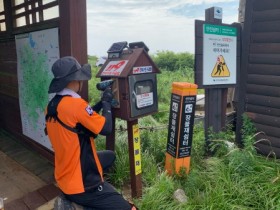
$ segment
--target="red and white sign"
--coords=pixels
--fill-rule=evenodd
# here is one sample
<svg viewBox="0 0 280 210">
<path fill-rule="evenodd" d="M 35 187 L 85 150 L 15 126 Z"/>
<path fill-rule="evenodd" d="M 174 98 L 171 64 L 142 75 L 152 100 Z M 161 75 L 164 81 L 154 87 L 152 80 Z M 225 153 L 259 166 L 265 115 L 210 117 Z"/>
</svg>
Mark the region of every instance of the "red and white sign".
<svg viewBox="0 0 280 210">
<path fill-rule="evenodd" d="M 153 94 L 151 91 L 150 93 L 146 93 L 142 94 L 136 96 L 136 104 L 137 108 L 142 108 L 153 105 L 154 101 L 153 98 Z"/>
<path fill-rule="evenodd" d="M 103 76 L 119 76 L 121 74 L 128 62 L 128 60 L 121 60 L 119 61 L 110 61 L 105 68 L 101 74 Z"/>
<path fill-rule="evenodd" d="M 133 67 L 133 74 L 137 74 L 148 73 L 152 73 L 152 66 L 141 66 L 139 67 Z"/>
</svg>

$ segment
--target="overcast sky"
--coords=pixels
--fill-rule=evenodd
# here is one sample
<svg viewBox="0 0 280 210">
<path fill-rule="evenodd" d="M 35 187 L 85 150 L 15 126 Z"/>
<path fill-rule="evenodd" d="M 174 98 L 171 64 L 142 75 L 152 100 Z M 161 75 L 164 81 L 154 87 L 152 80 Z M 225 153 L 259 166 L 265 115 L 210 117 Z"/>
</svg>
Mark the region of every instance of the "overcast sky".
<svg viewBox="0 0 280 210">
<path fill-rule="evenodd" d="M 239 0 L 87 0 L 88 50 L 88 54 L 99 56 L 107 55 L 107 51 L 114 42 L 126 41 L 129 42 L 143 41 L 150 50 L 149 54 L 153 54 L 159 51 L 168 50 L 176 53 L 181 52 L 187 52 L 194 53 L 194 20 L 205 20 L 205 9 L 215 6 L 223 8 L 223 23 L 231 24 L 238 21 L 238 14 Z"/>
</svg>

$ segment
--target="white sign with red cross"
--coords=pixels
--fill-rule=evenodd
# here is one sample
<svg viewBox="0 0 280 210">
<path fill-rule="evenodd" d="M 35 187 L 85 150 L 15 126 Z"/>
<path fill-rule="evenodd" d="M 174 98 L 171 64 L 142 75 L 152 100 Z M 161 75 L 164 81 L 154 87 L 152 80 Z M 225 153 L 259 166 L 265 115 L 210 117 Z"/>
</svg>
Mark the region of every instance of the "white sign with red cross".
<svg viewBox="0 0 280 210">
<path fill-rule="evenodd" d="M 128 62 L 128 60 L 122 60 L 118 61 L 110 61 L 105 68 L 101 74 L 101 76 L 120 76 L 120 75 L 124 69 Z"/>
</svg>

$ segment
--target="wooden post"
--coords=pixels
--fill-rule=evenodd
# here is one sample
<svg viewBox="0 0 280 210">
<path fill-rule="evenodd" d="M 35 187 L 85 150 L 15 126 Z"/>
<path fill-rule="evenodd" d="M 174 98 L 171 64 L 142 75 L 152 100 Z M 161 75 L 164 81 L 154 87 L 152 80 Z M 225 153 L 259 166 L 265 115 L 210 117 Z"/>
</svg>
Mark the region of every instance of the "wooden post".
<svg viewBox="0 0 280 210">
<path fill-rule="evenodd" d="M 13 12 L 11 4 L 12 3 L 8 0 L 4 0 L 4 7 L 6 22 L 6 30 L 8 35 L 7 35 L 8 37 L 11 33 L 12 35 L 13 27 Z"/>
<path fill-rule="evenodd" d="M 142 187 L 141 172 L 142 174 L 141 167 L 141 156 L 140 139 L 138 123 L 138 119 L 130 121 L 127 121 L 128 137 L 128 147 L 129 153 L 130 167 L 131 187 L 131 193 L 132 197 L 136 197 L 137 198 L 142 196 Z"/>
<path fill-rule="evenodd" d="M 76 58 L 82 65 L 88 62 L 87 49 L 87 27 L 86 4 L 86 0 L 60 0 L 59 3 L 60 25 L 59 39 L 60 47 L 60 57 L 67 56 L 72 56 Z M 84 99 L 88 100 L 88 83 L 84 81 L 84 83 L 81 95 Z"/>
<path fill-rule="evenodd" d="M 142 180 L 141 175 L 142 171 L 141 166 L 141 156 L 140 137 L 138 123 L 138 119 L 130 121 L 127 121 L 128 139 L 129 160 L 130 164 L 130 168 L 131 190 L 131 196 L 134 198 L 138 198 L 142 196 Z M 112 134 L 106 137 L 106 149 L 114 151 L 115 149 L 115 123 L 116 119 L 113 112 L 113 130 Z"/>
<path fill-rule="evenodd" d="M 205 123 L 204 125 L 205 129 L 206 149 L 208 154 L 210 154 L 209 149 L 209 137 L 208 132 L 210 128 L 212 128 L 214 133 L 215 132 L 219 132 L 225 127 L 226 115 L 227 97 L 227 93 L 228 89 L 226 88 L 205 88 Z M 214 7 L 210 8 L 205 10 L 205 18 L 206 22 L 208 22 L 216 24 L 220 24 L 222 23 L 222 19 L 218 19 L 214 18 Z"/>
</svg>

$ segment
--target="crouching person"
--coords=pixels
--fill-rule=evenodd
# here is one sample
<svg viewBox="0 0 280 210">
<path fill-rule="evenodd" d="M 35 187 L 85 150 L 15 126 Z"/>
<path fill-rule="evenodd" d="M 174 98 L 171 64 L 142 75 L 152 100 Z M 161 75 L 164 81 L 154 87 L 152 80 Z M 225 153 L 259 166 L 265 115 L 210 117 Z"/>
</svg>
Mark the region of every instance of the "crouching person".
<svg viewBox="0 0 280 210">
<path fill-rule="evenodd" d="M 114 188 L 114 187 L 104 180 L 103 175 L 103 171 L 109 168 L 113 163 L 115 159 L 115 155 L 113 151 L 96 151 L 95 144 L 95 138 L 98 134 L 107 135 L 112 132 L 112 126 L 111 103 L 113 96 L 110 88 L 105 90 L 97 106 L 92 107 L 84 100 L 80 97 L 79 93 L 82 89 L 83 81 L 91 79 L 91 68 L 89 64 L 81 66 L 74 57 L 69 56 L 58 59 L 52 66 L 52 72 L 55 78 L 51 81 L 48 93 L 57 93 L 49 103 L 46 109 L 46 131 L 48 135 L 54 151 L 55 163 L 55 178 L 58 185 L 63 193 L 63 197 L 70 201 L 74 202 L 89 209 L 102 210 L 130 210 L 136 208 L 123 198 Z M 102 108 L 102 114 L 98 113 Z"/>
</svg>

